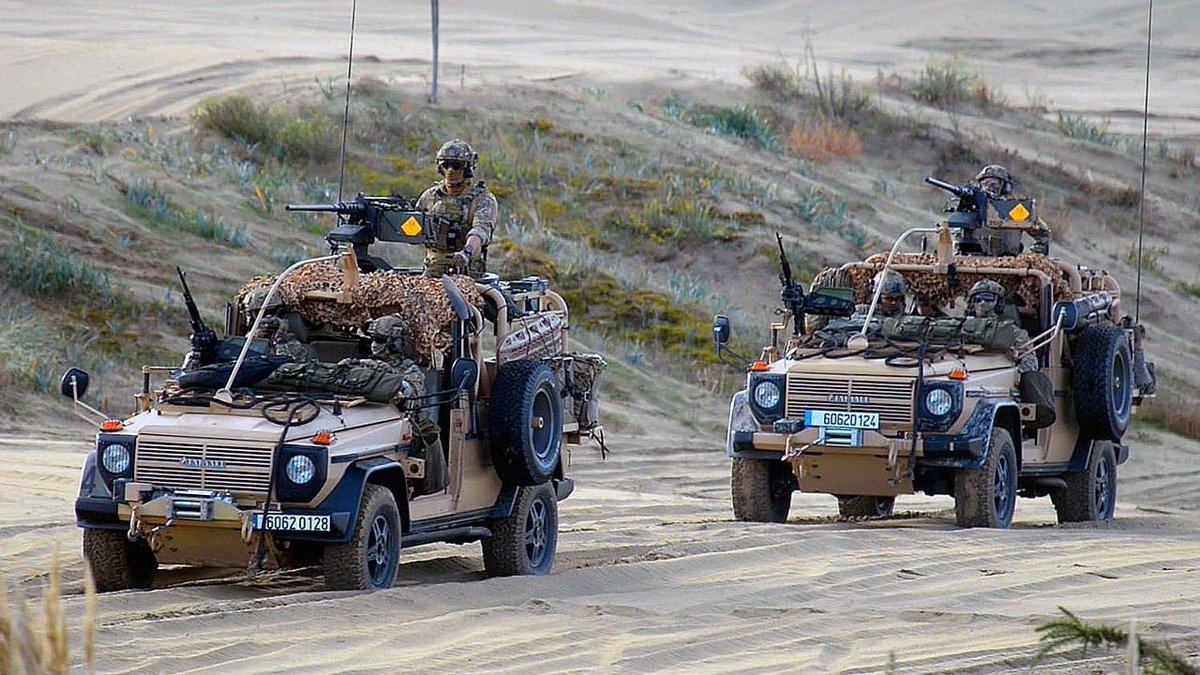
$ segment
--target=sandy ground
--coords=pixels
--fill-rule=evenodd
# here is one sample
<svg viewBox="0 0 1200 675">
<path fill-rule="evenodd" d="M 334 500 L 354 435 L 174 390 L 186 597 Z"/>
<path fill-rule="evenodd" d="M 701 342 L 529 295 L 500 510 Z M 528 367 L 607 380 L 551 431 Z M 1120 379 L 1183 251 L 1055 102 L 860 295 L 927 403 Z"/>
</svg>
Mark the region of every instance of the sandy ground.
<svg viewBox="0 0 1200 675">
<path fill-rule="evenodd" d="M 479 545 L 430 547 L 407 552 L 397 588 L 376 594 L 324 593 L 318 575 L 300 572 L 248 581 L 231 574 L 165 569 L 155 591 L 104 595 L 99 606 L 97 672 L 333 672 L 590 670 L 608 672 L 882 672 L 892 659 L 897 673 L 1025 671 L 1038 646 L 1035 627 L 1065 606 L 1086 619 L 1121 622 L 1132 619 L 1185 654 L 1200 654 L 1200 494 L 1194 489 L 1200 446 L 1147 432 L 1135 433 L 1133 459 L 1121 468 L 1117 520 L 1108 526 L 1057 527 L 1048 500 L 1022 501 L 1009 531 L 958 530 L 948 498 L 902 497 L 894 521 L 839 523 L 830 497 L 797 495 L 788 525 L 748 525 L 731 520 L 721 403 L 704 398 L 692 413 L 699 429 L 663 422 L 661 414 L 614 404 L 624 423 L 610 436 L 615 453 L 603 462 L 591 447 L 574 453 L 578 491 L 562 505 L 558 563 L 550 578 L 483 580 Z M 1141 3 L 1032 1 L 992 4 L 998 16 L 969 20 L 973 3 L 926 0 L 922 3 L 738 1 L 517 2 L 443 6 L 443 87 L 564 78 L 578 84 L 632 82 L 660 88 L 677 81 L 736 80 L 739 68 L 798 51 L 810 26 L 821 57 L 868 78 L 878 70 L 914 71 L 929 55 L 957 52 L 989 65 L 988 79 L 1016 96 L 1049 96 L 1058 106 L 1126 124 L 1140 107 L 1145 17 Z M 253 4 L 218 0 L 198 9 L 178 2 L 106 3 L 0 1 L 0 119 L 111 120 L 134 116 L 187 114 L 201 98 L 220 92 L 334 80 L 344 76 L 349 7 L 300 1 Z M 36 439 L 0 436 L 0 571 L 26 593 L 41 589 L 57 542 L 73 630 L 82 620 L 80 536 L 71 511 L 88 432 L 77 427 L 47 430 Z M 356 72 L 418 82 L 428 78 L 428 4 L 359 2 Z M 1157 3 L 1155 82 L 1172 84 L 1155 91 L 1155 128 L 1182 137 L 1195 133 L 1192 110 L 1200 65 L 1186 39 L 1200 31 L 1200 11 L 1184 0 Z M 1034 668 L 1046 672 L 1120 672 L 1117 661 L 1050 661 Z M 672 384 L 659 382 L 647 397 L 666 396 Z"/>
</svg>

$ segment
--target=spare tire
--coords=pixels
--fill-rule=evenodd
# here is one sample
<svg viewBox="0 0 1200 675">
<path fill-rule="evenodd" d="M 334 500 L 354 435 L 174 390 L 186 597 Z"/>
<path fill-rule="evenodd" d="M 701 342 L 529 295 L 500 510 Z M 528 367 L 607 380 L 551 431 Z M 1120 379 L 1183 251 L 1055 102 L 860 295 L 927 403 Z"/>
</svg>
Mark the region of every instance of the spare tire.
<svg viewBox="0 0 1200 675">
<path fill-rule="evenodd" d="M 1132 406 L 1133 374 L 1129 345 L 1123 330 L 1110 324 L 1087 327 L 1077 338 L 1074 348 L 1073 396 L 1081 434 L 1086 439 L 1119 441 L 1129 426 Z"/>
<path fill-rule="evenodd" d="M 501 364 L 492 392 L 489 416 L 492 458 L 496 471 L 505 483 L 530 486 L 543 484 L 552 478 L 560 459 L 563 432 L 562 399 L 555 377 L 549 367 L 539 361 L 522 360 Z"/>
</svg>

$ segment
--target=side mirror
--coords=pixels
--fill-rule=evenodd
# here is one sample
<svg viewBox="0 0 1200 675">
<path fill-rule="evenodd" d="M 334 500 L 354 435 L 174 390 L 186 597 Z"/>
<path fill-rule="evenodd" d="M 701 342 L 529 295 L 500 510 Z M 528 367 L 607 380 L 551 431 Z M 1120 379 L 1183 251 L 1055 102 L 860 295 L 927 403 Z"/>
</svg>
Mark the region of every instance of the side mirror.
<svg viewBox="0 0 1200 675">
<path fill-rule="evenodd" d="M 728 343 L 731 333 L 731 326 L 729 318 L 723 315 L 716 315 L 713 320 L 713 336 L 716 343 L 722 346 Z"/>
<path fill-rule="evenodd" d="M 457 358 L 452 365 L 450 378 L 451 388 L 457 391 L 467 390 L 474 393 L 475 385 L 478 379 L 478 365 L 473 359 L 465 358 Z"/>
<path fill-rule="evenodd" d="M 82 398 L 87 390 L 90 379 L 89 373 L 73 366 L 63 374 L 60 385 L 60 392 L 65 397 L 73 400 L 77 397 Z"/>
</svg>

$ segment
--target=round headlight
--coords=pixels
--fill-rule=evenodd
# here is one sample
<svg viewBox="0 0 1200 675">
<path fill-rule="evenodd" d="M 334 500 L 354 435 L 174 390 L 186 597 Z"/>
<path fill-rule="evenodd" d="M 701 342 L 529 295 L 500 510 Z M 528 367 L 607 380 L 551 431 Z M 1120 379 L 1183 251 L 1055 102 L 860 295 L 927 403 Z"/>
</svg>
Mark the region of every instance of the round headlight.
<svg viewBox="0 0 1200 675">
<path fill-rule="evenodd" d="M 105 446 L 101 452 L 101 461 L 105 470 L 111 474 L 119 475 L 124 473 L 130 468 L 130 453 L 128 448 L 121 444 L 113 443 Z"/>
<path fill-rule="evenodd" d="M 778 386 L 772 381 L 765 381 L 758 383 L 754 390 L 754 401 L 761 409 L 771 409 L 776 407 L 780 399 L 780 391 Z"/>
<path fill-rule="evenodd" d="M 315 465 L 311 458 L 305 455 L 295 455 L 289 459 L 286 465 L 286 475 L 291 482 L 298 485 L 302 485 L 312 480 L 315 474 Z"/>
<path fill-rule="evenodd" d="M 927 393 L 925 401 L 925 409 L 933 416 L 938 417 L 946 415 L 951 411 L 953 404 L 953 396 L 945 389 L 938 388 L 932 389 Z"/>
</svg>

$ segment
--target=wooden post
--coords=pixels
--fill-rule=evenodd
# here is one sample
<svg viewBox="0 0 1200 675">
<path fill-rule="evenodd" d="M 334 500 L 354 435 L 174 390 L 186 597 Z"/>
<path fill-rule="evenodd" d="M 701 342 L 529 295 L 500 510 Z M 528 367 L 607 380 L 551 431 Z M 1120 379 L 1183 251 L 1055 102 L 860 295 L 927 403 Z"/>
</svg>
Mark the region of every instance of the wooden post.
<svg viewBox="0 0 1200 675">
<path fill-rule="evenodd" d="M 439 46 L 439 13 L 438 0 L 431 0 L 432 66 L 432 86 L 430 102 L 434 104 L 438 103 Z"/>
</svg>

